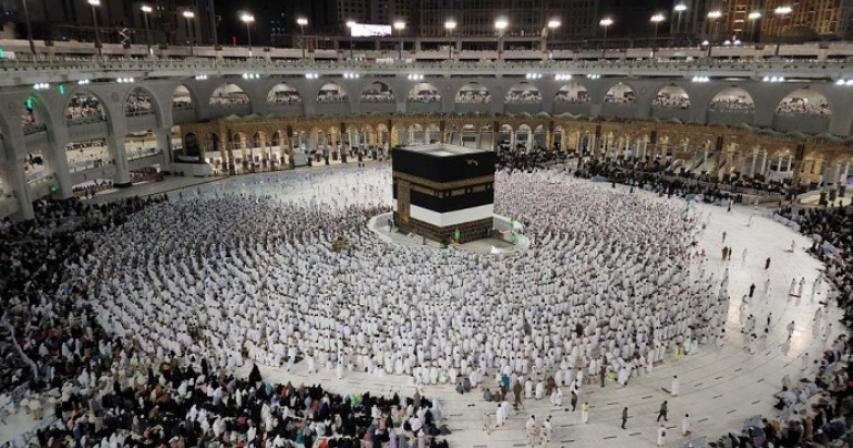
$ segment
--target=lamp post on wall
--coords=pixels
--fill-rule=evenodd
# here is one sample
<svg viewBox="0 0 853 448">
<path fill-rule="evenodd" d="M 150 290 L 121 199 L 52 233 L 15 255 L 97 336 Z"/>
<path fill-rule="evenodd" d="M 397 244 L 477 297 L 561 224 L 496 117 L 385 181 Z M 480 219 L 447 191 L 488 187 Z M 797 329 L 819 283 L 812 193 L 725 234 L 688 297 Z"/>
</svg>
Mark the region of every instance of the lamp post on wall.
<svg viewBox="0 0 853 448">
<path fill-rule="evenodd" d="M 606 54 L 607 37 L 608 29 L 614 22 L 612 18 L 607 17 L 600 20 L 599 25 L 604 28 L 603 42 L 602 47 L 603 45 L 603 52 L 602 50 L 603 55 Z"/>
<path fill-rule="evenodd" d="M 720 10 L 714 10 L 707 13 L 708 23 L 708 28 L 709 41 L 713 43 L 717 36 L 716 28 L 719 20 L 723 15 Z"/>
<path fill-rule="evenodd" d="M 677 15 L 676 28 L 676 34 L 680 34 L 682 30 L 681 31 L 682 25 L 682 16 L 684 12 L 688 9 L 687 5 L 683 3 L 679 3 L 674 7 L 674 11 L 675 11 Z"/>
<path fill-rule="evenodd" d="M 553 18 L 548 21 L 547 26 L 547 32 L 544 39 L 544 50 L 547 56 L 548 52 L 548 48 L 547 46 L 549 37 L 551 32 L 555 32 L 561 25 L 561 20 L 558 18 Z"/>
<path fill-rule="evenodd" d="M 150 57 L 153 55 L 151 43 L 151 38 L 148 15 L 153 11 L 152 6 L 146 5 L 142 5 L 140 8 L 143 14 L 143 19 L 146 32 L 146 39 L 147 51 Z"/>
<path fill-rule="evenodd" d="M 100 6 L 100 0 L 87 0 L 87 3 L 90 5 L 92 14 L 94 29 L 95 27 L 95 43 L 98 57 L 102 57 L 102 46 L 100 36 L 100 32 L 97 17 L 96 7 Z"/>
<path fill-rule="evenodd" d="M 652 58 L 655 58 L 657 43 L 658 31 L 660 23 L 665 20 L 665 16 L 661 13 L 656 13 L 649 19 L 654 25 L 654 39 L 652 53 Z"/>
<path fill-rule="evenodd" d="M 793 10 L 791 6 L 785 6 L 775 7 L 774 14 L 778 17 L 777 34 L 777 44 L 775 54 L 777 56 L 779 55 L 780 51 L 782 32 L 785 17 L 790 14 Z"/>
<path fill-rule="evenodd" d="M 193 49 L 194 43 L 194 32 L 192 32 L 191 23 L 195 16 L 193 11 L 189 10 L 184 10 L 181 15 L 184 17 L 187 30 L 187 35 L 190 47 L 190 56 L 194 55 L 193 54 L 194 48 Z"/>
<path fill-rule="evenodd" d="M 451 36 L 455 30 L 457 26 L 457 22 L 453 19 L 449 19 L 444 22 L 444 27 L 448 36 Z M 449 60 L 453 60 L 453 53 L 454 43 L 451 41 L 448 46 L 449 52 Z"/>
<path fill-rule="evenodd" d="M 240 20 L 246 24 L 248 44 L 249 56 L 252 57 L 251 29 L 251 25 L 255 20 L 254 16 L 251 13 L 245 12 L 240 15 Z"/>
<path fill-rule="evenodd" d="M 354 59 L 353 38 L 352 33 L 352 29 L 356 24 L 357 22 L 353 20 L 349 20 L 346 22 L 346 26 L 348 30 L 349 34 L 349 45 L 350 61 L 352 62 Z"/>
<path fill-rule="evenodd" d="M 757 22 L 762 16 L 761 12 L 757 11 L 754 11 L 749 13 L 748 17 L 750 30 L 750 38 L 752 42 L 756 42 L 756 34 Z"/>
<path fill-rule="evenodd" d="M 504 34 L 509 25 L 508 19 L 504 18 L 499 18 L 495 20 L 494 25 L 496 31 L 498 35 L 498 60 L 502 59 L 503 44 L 503 40 Z"/>
<path fill-rule="evenodd" d="M 393 24 L 393 28 L 397 31 L 400 38 L 399 47 L 398 60 L 402 61 L 403 48 L 404 44 L 402 34 L 406 27 L 406 23 L 402 20 L 396 20 Z"/>
<path fill-rule="evenodd" d="M 306 56 L 305 39 L 304 27 L 308 25 L 308 20 L 304 17 L 298 17 L 296 21 L 300 29 L 301 41 L 302 59 L 304 60 Z"/>
</svg>

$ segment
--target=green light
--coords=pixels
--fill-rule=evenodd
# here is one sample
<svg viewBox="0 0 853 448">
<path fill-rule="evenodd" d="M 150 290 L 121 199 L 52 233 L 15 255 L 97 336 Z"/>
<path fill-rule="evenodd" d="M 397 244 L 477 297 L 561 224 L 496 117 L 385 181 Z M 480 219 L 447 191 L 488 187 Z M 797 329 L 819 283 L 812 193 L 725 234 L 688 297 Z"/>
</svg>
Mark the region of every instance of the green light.
<svg viewBox="0 0 853 448">
<path fill-rule="evenodd" d="M 28 97 L 26 100 L 26 107 L 28 110 L 32 110 L 33 108 L 33 97 Z"/>
<path fill-rule="evenodd" d="M 59 84 L 59 91 L 60 95 L 64 95 L 65 93 L 65 89 L 64 85 Z"/>
<path fill-rule="evenodd" d="M 0 59 L 4 59 L 5 57 L 5 50 L 1 49 L 0 50 Z"/>
</svg>

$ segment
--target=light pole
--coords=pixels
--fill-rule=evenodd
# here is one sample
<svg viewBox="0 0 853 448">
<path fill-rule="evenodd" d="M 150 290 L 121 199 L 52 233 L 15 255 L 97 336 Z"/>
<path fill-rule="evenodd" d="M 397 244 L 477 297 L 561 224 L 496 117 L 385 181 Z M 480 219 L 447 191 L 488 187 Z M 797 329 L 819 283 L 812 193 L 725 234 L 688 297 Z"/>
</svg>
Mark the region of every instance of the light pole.
<svg viewBox="0 0 853 448">
<path fill-rule="evenodd" d="M 509 25 L 507 18 L 499 18 L 495 20 L 494 25 L 495 29 L 498 34 L 498 60 L 502 60 L 503 42 L 503 37 L 505 32 Z"/>
<path fill-rule="evenodd" d="M 756 30 L 757 22 L 762 16 L 761 12 L 757 11 L 754 11 L 749 13 L 748 17 L 750 30 L 750 38 L 752 42 L 756 42 Z"/>
<path fill-rule="evenodd" d="M 607 17 L 600 20 L 599 25 L 604 28 L 603 45 L 603 55 L 606 51 L 607 37 L 608 29 L 614 22 L 612 18 Z"/>
<path fill-rule="evenodd" d="M 680 34 L 682 26 L 682 14 L 688 9 L 687 5 L 683 3 L 678 3 L 674 8 L 674 10 L 677 14 L 676 30 L 676 34 Z"/>
<path fill-rule="evenodd" d="M 663 14 L 659 13 L 653 15 L 650 19 L 650 20 L 654 25 L 654 38 L 656 39 L 658 35 L 658 32 L 659 24 L 665 20 L 665 18 Z"/>
<path fill-rule="evenodd" d="M 548 53 L 548 47 L 547 49 L 548 38 L 551 32 L 555 32 L 555 30 L 561 26 L 561 20 L 558 18 L 553 18 L 548 21 L 547 26 L 547 31 L 545 35 L 544 42 L 544 49 L 546 56 Z"/>
<path fill-rule="evenodd" d="M 102 56 L 100 33 L 97 18 L 96 7 L 100 6 L 100 0 L 87 0 L 87 2 L 91 7 L 93 22 L 95 30 L 95 43 L 98 57 Z"/>
<path fill-rule="evenodd" d="M 246 24 L 248 43 L 249 57 L 253 56 L 252 55 L 251 31 L 251 25 L 255 20 L 254 16 L 251 13 L 245 12 L 240 15 L 240 20 Z"/>
<path fill-rule="evenodd" d="M 714 10 L 707 13 L 708 23 L 708 32 L 710 45 L 709 46 L 709 55 L 710 53 L 710 48 L 716 38 L 716 27 L 717 21 L 721 18 L 723 14 L 720 10 Z"/>
<path fill-rule="evenodd" d="M 346 22 L 346 26 L 349 32 L 349 45 L 350 61 L 352 62 L 354 59 L 354 55 L 352 33 L 352 29 L 356 24 L 357 22 L 353 20 L 349 20 Z"/>
<path fill-rule="evenodd" d="M 659 24 L 665 20 L 664 15 L 660 13 L 656 13 L 649 19 L 654 25 L 654 38 L 652 50 L 652 58 L 654 58 L 656 52 L 658 32 Z"/>
<path fill-rule="evenodd" d="M 306 56 L 305 39 L 304 27 L 308 25 L 308 20 L 304 17 L 299 17 L 296 21 L 299 27 L 300 27 L 301 41 L 302 59 L 304 60 Z"/>
<path fill-rule="evenodd" d="M 404 44 L 402 34 L 406 27 L 406 23 L 402 20 L 396 20 L 393 24 L 393 28 L 397 31 L 400 38 L 399 45 L 398 61 L 402 61 L 403 48 Z"/>
<path fill-rule="evenodd" d="M 190 56 L 192 56 L 194 49 L 193 50 L 194 42 L 194 32 L 192 32 L 191 24 L 191 20 L 195 18 L 194 12 L 189 10 L 184 10 L 181 15 L 184 17 L 187 31 L 187 35 L 190 47 Z"/>
<path fill-rule="evenodd" d="M 151 39 L 149 23 L 148 16 L 153 10 L 151 6 L 147 5 L 142 5 L 140 8 L 143 14 L 143 19 L 146 32 L 146 40 L 148 55 L 153 56 L 151 44 Z"/>
<path fill-rule="evenodd" d="M 791 6 L 780 6 L 774 9 L 774 14 L 778 17 L 777 34 L 777 44 L 776 48 L 775 55 L 778 56 L 780 52 L 782 32 L 784 20 L 786 16 L 790 14 L 793 10 Z"/>
<path fill-rule="evenodd" d="M 444 26 L 448 36 L 451 36 L 455 30 L 457 26 L 457 22 L 453 19 L 449 19 L 445 21 Z M 449 60 L 452 61 L 453 55 L 454 42 L 451 40 L 448 45 L 449 53 Z"/>
<path fill-rule="evenodd" d="M 22 2 L 23 10 L 25 18 L 26 25 L 27 31 L 27 37 L 29 42 L 29 46 L 32 54 L 34 57 L 36 53 L 32 34 L 31 23 L 27 3 L 28 0 L 21 0 Z"/>
</svg>

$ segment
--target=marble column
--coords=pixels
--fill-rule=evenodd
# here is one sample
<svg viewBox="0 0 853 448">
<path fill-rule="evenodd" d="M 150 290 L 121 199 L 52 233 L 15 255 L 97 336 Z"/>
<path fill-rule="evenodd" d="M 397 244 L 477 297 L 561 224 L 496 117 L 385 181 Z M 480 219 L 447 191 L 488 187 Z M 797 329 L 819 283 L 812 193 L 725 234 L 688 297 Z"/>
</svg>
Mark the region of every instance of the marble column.
<svg viewBox="0 0 853 448">
<path fill-rule="evenodd" d="M 115 172 L 113 181 L 113 185 L 118 188 L 131 187 L 129 164 L 125 147 L 125 136 L 127 133 L 122 129 L 113 127 L 110 134 L 106 138 L 108 148 L 114 160 Z"/>
<path fill-rule="evenodd" d="M 17 154 L 27 154 L 25 147 L 23 135 L 19 126 L 13 126 L 11 129 L 11 135 L 4 136 L 4 141 L 6 149 L 6 159 L 0 165 L 0 172 L 8 185 L 12 188 L 17 204 L 17 211 L 13 217 L 16 220 L 29 220 L 34 218 L 34 212 L 32 204 L 32 198 L 26 180 L 24 171 L 23 158 L 18 158 Z"/>
</svg>

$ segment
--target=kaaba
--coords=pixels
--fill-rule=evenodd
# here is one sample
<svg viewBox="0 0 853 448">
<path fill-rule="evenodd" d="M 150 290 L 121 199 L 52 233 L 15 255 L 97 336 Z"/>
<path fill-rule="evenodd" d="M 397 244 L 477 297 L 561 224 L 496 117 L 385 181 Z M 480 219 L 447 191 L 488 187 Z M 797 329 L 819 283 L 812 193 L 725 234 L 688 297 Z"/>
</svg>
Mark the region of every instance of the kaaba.
<svg viewBox="0 0 853 448">
<path fill-rule="evenodd" d="M 392 170 L 395 225 L 404 233 L 414 233 L 442 243 L 454 242 L 463 243 L 490 237 L 493 229 L 495 156 L 493 151 L 479 150 L 448 144 L 428 144 L 393 148 L 392 153 Z"/>
</svg>

